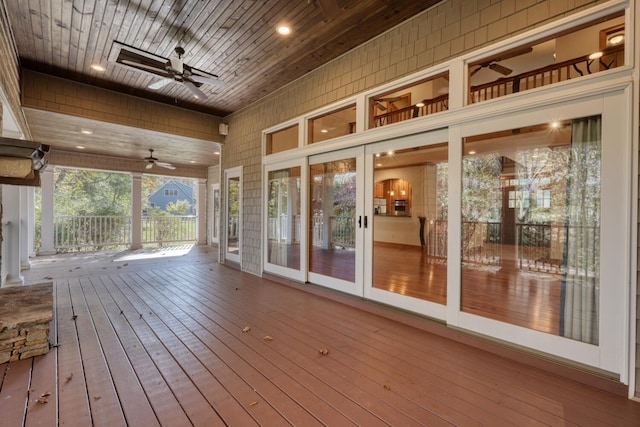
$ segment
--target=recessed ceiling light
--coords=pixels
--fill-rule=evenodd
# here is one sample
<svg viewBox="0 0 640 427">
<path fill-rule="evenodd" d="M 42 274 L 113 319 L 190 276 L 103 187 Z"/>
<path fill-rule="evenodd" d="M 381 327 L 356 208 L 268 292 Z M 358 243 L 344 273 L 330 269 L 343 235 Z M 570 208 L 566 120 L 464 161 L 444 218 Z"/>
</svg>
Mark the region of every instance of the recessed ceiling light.
<svg viewBox="0 0 640 427">
<path fill-rule="evenodd" d="M 470 155 L 472 155 L 477 154 L 475 153 L 477 152 L 472 150 L 467 153 Z"/>
<path fill-rule="evenodd" d="M 554 128 L 558 128 L 560 125 L 561 124 L 557 121 L 555 121 L 551 123 L 551 127 Z"/>
<path fill-rule="evenodd" d="M 81 149 L 81 150 L 86 148 L 83 146 L 77 145 L 79 146 L 76 146 L 77 149 Z"/>
<path fill-rule="evenodd" d="M 89 135 L 93 134 L 93 131 L 86 129 L 82 129 L 81 132 L 82 134 Z"/>
<path fill-rule="evenodd" d="M 376 166 L 376 167 L 380 167 L 383 165 L 381 163 L 377 163 Z"/>
<path fill-rule="evenodd" d="M 282 35 L 289 35 L 291 32 L 291 28 L 287 25 L 282 24 L 277 27 L 277 32 Z"/>
<path fill-rule="evenodd" d="M 216 155 L 220 155 L 220 152 L 218 151 L 214 151 L 214 153 L 212 154 Z"/>
<path fill-rule="evenodd" d="M 191 164 L 195 164 L 197 162 L 193 160 L 190 161 Z"/>
<path fill-rule="evenodd" d="M 597 52 L 593 52 L 595 53 L 590 54 L 588 58 L 591 60 L 594 60 L 602 57 L 603 56 L 603 52 L 599 51 Z"/>
<path fill-rule="evenodd" d="M 422 102 L 418 102 L 416 105 L 416 107 L 420 108 L 425 106 L 426 105 Z"/>
<path fill-rule="evenodd" d="M 391 150 L 387 152 L 387 155 L 391 156 L 395 153 Z"/>
<path fill-rule="evenodd" d="M 102 72 L 106 71 L 106 68 L 103 66 L 99 64 L 92 64 L 91 67 L 94 70 L 100 72 Z"/>
<path fill-rule="evenodd" d="M 324 133 L 328 133 L 328 130 L 327 129 L 323 129 L 319 132 Z"/>
<path fill-rule="evenodd" d="M 623 42 L 624 40 L 624 34 L 615 34 L 611 36 L 607 40 L 609 45 L 617 45 Z"/>
</svg>

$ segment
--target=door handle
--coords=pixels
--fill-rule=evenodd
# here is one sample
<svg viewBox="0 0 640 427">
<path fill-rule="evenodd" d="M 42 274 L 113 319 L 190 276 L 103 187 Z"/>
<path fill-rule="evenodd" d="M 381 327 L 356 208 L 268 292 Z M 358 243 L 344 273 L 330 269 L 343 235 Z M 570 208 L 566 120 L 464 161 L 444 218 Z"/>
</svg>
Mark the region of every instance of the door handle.
<svg viewBox="0 0 640 427">
<path fill-rule="evenodd" d="M 361 228 L 362 228 L 362 216 L 358 216 L 358 227 Z"/>
<path fill-rule="evenodd" d="M 364 219 L 364 228 L 367 228 L 368 226 L 368 218 L 365 214 Z"/>
</svg>

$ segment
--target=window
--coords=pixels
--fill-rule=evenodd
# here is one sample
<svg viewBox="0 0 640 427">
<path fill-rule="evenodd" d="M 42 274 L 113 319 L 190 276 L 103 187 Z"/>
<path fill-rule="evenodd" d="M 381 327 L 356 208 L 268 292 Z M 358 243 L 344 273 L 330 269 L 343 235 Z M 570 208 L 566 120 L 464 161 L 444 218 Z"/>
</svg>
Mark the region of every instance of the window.
<svg viewBox="0 0 640 427">
<path fill-rule="evenodd" d="M 178 194 L 178 190 L 176 189 L 165 189 L 164 191 L 164 195 L 167 196 L 177 196 Z"/>
<path fill-rule="evenodd" d="M 309 143 L 314 143 L 354 133 L 356 126 L 356 109 L 355 105 L 351 105 L 311 119 L 309 121 Z"/>
<path fill-rule="evenodd" d="M 370 98 L 370 128 L 378 127 L 447 110 L 448 106 L 449 78 L 447 73 L 436 75 L 404 87 L 380 94 Z"/>
<path fill-rule="evenodd" d="M 266 154 L 268 155 L 296 148 L 298 147 L 298 125 L 294 125 L 283 129 L 269 133 L 266 135 Z"/>
<path fill-rule="evenodd" d="M 469 103 L 476 103 L 596 73 L 623 66 L 625 61 L 624 54 L 625 37 L 624 26 L 624 17 L 620 14 L 579 28 L 567 33 L 563 33 L 528 46 L 519 47 L 469 64 Z"/>
</svg>

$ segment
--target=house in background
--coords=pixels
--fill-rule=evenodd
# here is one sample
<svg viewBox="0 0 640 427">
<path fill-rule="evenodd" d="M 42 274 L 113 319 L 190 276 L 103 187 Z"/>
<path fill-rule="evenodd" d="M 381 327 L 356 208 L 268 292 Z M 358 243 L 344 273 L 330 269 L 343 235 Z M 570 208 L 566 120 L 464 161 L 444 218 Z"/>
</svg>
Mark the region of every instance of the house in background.
<svg viewBox="0 0 640 427">
<path fill-rule="evenodd" d="M 156 208 L 165 211 L 170 203 L 176 204 L 179 201 L 187 201 L 189 207 L 185 214 L 188 215 L 195 215 L 195 204 L 196 202 L 193 193 L 193 188 L 174 180 L 171 180 L 162 186 L 148 197 L 148 206 L 151 208 Z"/>
</svg>

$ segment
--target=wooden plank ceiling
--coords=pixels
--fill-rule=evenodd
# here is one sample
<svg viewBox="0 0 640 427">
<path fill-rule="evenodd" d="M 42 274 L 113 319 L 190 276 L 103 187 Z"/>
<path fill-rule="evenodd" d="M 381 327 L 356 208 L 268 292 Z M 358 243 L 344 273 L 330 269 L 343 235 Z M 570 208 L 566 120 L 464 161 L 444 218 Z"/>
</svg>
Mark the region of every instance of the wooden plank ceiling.
<svg viewBox="0 0 640 427">
<path fill-rule="evenodd" d="M 440 0 L 336 0 L 341 9 L 333 18 L 325 15 L 316 0 L 88 0 L 80 1 L 58 0 L 11 0 L 4 2 L 15 39 L 22 67 L 43 73 L 223 117 L 255 101 L 433 5 Z M 149 85 L 159 80 L 158 76 L 108 61 L 115 41 L 159 57 L 168 58 L 174 55 L 174 49 L 179 46 L 185 49 L 184 64 L 217 76 L 226 83 L 225 87 L 204 84 L 200 88 L 207 97 L 197 100 L 185 85 L 175 82 L 156 90 L 148 89 Z M 280 23 L 288 23 L 293 31 L 288 37 L 281 36 L 275 30 Z M 107 70 L 99 73 L 90 67 L 94 64 L 102 64 Z"/>
</svg>

